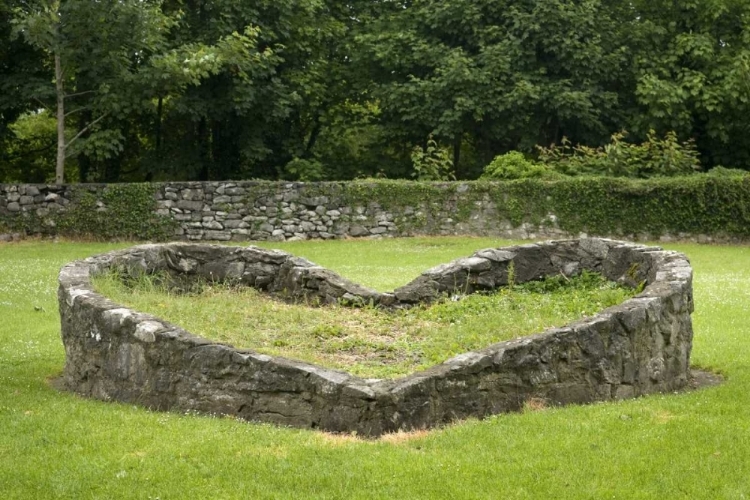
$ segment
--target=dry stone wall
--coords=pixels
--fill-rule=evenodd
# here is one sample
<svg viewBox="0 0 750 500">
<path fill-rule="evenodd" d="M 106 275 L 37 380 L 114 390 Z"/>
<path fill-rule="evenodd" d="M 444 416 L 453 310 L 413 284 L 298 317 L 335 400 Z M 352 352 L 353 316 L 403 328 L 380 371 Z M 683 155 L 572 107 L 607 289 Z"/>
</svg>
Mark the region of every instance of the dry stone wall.
<svg viewBox="0 0 750 500">
<path fill-rule="evenodd" d="M 716 187 L 708 180 L 690 195 L 659 185 L 638 188 L 589 186 L 599 201 L 578 206 L 577 194 L 582 188 L 571 181 L 557 187 L 524 186 L 473 182 L 417 183 L 386 181 L 303 183 L 255 181 L 227 182 L 174 182 L 155 184 L 13 185 L 0 183 L 0 241 L 20 238 L 27 234 L 93 235 L 103 238 L 204 241 L 290 240 L 425 235 L 485 235 L 516 239 L 535 239 L 586 236 L 588 230 L 600 236 L 616 236 L 637 241 L 742 241 L 748 234 L 742 202 L 716 194 L 739 189 L 735 186 Z M 656 206 L 667 205 L 681 195 L 690 201 L 668 210 L 668 216 L 654 207 L 654 199 L 662 199 Z M 648 218 L 630 216 L 649 205 Z M 567 200 L 559 206 L 558 194 Z M 696 197 L 705 201 L 693 204 Z"/>
<path fill-rule="evenodd" d="M 20 239 L 25 236 L 24 232 L 3 230 L 2 219 L 11 220 L 27 217 L 33 217 L 39 220 L 49 228 L 55 216 L 66 211 L 73 196 L 69 186 L 39 185 L 16 185 L 0 184 L 0 241 L 10 241 Z M 45 227 L 39 227 L 40 233 Z"/>
<path fill-rule="evenodd" d="M 684 254 L 605 239 L 580 239 L 480 250 L 470 256 L 428 270 L 410 283 L 390 293 L 381 293 L 359 286 L 315 264 L 280 251 L 200 244 L 145 245 L 113 252 L 69 264 L 60 271 L 58 293 L 66 363 L 63 378 L 66 388 L 97 399 L 131 402 L 162 410 L 197 411 L 292 426 L 372 436 L 394 431 L 432 427 L 458 419 L 518 410 L 529 398 L 542 398 L 549 404 L 583 403 L 625 398 L 679 389 L 688 383 L 692 333 L 692 270 Z M 493 289 L 506 284 L 511 264 L 518 283 L 561 273 L 570 277 L 585 269 L 600 272 L 610 279 L 645 287 L 641 293 L 617 306 L 559 328 L 460 355 L 427 370 L 394 380 L 364 379 L 339 371 L 217 343 L 194 335 L 156 317 L 126 308 L 94 292 L 90 277 L 113 268 L 130 275 L 165 271 L 180 280 L 206 279 L 232 282 L 307 302 L 360 304 L 366 302 L 386 307 L 406 307 L 447 294 Z"/>
<path fill-rule="evenodd" d="M 394 200 L 386 191 L 378 202 L 369 200 L 361 194 L 370 188 L 344 183 L 303 183 L 245 181 L 241 182 L 195 182 L 154 184 L 154 216 L 173 221 L 175 228 L 162 237 L 167 240 L 208 241 L 273 241 L 359 237 L 409 236 L 416 234 L 445 235 L 488 235 L 516 239 L 559 238 L 570 236 L 559 227 L 556 216 L 552 213 L 536 223 L 524 221 L 514 223 L 498 212 L 496 202 L 486 195 L 473 199 L 468 184 L 448 183 L 431 185 L 440 195 L 438 200 L 416 193 L 412 200 Z M 106 214 L 110 208 L 104 195 L 107 184 L 69 185 L 26 185 L 0 184 L 0 241 L 19 239 L 26 234 L 58 234 L 64 231 L 61 221 L 78 206 L 82 195 L 93 197 L 95 201 L 87 210 Z M 649 239 L 649 234 L 634 235 L 634 239 Z M 143 239 L 144 235 L 121 235 Z M 115 227 L 110 233 L 119 234 Z"/>
<path fill-rule="evenodd" d="M 516 227 L 507 220 L 497 220 L 493 202 L 487 198 L 474 207 L 470 216 L 457 217 L 456 206 L 463 192 L 460 184 L 443 186 L 450 195 L 436 208 L 433 200 L 416 198 L 412 203 L 396 204 L 391 208 L 385 207 L 383 202 L 361 202 L 349 193 L 345 184 L 329 183 L 326 195 L 301 183 L 260 184 L 251 182 L 229 182 L 225 183 L 173 183 L 161 186 L 156 195 L 157 214 L 179 221 L 178 237 L 187 240 L 239 241 L 254 240 L 287 241 L 352 237 L 408 236 L 417 233 L 441 235 L 458 234 L 494 234 L 510 238 L 560 237 L 566 235 L 550 219 L 539 225 L 525 224 Z"/>
</svg>

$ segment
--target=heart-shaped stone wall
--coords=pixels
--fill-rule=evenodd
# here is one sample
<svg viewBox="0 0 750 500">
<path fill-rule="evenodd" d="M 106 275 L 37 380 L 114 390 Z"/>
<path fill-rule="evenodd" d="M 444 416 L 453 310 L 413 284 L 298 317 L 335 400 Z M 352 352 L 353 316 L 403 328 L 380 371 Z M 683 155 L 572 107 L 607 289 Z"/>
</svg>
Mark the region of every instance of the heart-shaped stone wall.
<svg viewBox="0 0 750 500">
<path fill-rule="evenodd" d="M 62 339 L 67 353 L 63 379 L 65 388 L 98 399 L 129 402 L 160 410 L 197 411 L 300 427 L 373 436 L 392 431 L 426 428 L 461 419 L 517 410 L 530 398 L 541 398 L 549 404 L 583 403 L 624 398 L 678 389 L 687 385 L 692 337 L 692 270 L 684 254 L 607 239 L 581 239 L 550 242 L 476 251 L 474 255 L 427 270 L 410 283 L 388 294 L 364 288 L 304 259 L 279 251 L 248 247 L 184 244 L 144 245 L 96 256 L 64 266 L 58 276 Z M 115 268 L 127 274 L 166 272 L 185 283 L 198 278 L 250 286 L 287 299 L 327 303 L 370 304 L 391 308 L 409 306 L 448 294 L 489 290 L 506 285 L 511 264 L 517 284 L 557 274 L 576 275 L 584 269 L 599 272 L 611 280 L 646 286 L 637 296 L 590 317 L 525 338 L 500 343 L 460 355 L 424 371 L 394 380 L 364 379 L 339 371 L 221 344 L 194 335 L 157 317 L 128 309 L 93 291 L 91 276 Z"/>
</svg>

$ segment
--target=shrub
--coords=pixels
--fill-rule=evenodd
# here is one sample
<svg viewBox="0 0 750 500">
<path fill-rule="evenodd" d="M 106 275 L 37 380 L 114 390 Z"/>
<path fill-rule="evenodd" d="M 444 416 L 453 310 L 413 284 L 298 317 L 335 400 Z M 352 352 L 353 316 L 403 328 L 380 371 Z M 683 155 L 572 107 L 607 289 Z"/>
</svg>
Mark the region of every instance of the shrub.
<svg viewBox="0 0 750 500">
<path fill-rule="evenodd" d="M 412 175 L 417 181 L 437 181 L 454 180 L 455 176 L 453 172 L 453 162 L 447 149 L 438 146 L 432 135 L 430 135 L 425 149 L 420 146 L 416 146 L 412 151 L 411 157 L 414 171 Z"/>
<path fill-rule="evenodd" d="M 570 176 L 589 175 L 642 178 L 674 176 L 692 174 L 700 169 L 699 155 L 693 141 L 679 142 L 675 132 L 668 132 L 661 140 L 654 131 L 650 129 L 646 141 L 640 144 L 636 144 L 625 142 L 626 132 L 620 132 L 613 135 L 610 143 L 600 148 L 594 148 L 578 145 L 573 146 L 565 137 L 560 146 L 553 145 L 548 148 L 538 146 L 539 160 L 556 171 Z"/>
<path fill-rule="evenodd" d="M 316 160 L 312 160 L 299 158 L 295 158 L 286 164 L 281 175 L 286 179 L 307 182 L 321 181 L 325 176 L 325 172 L 324 165 Z"/>
<path fill-rule="evenodd" d="M 510 180 L 530 178 L 549 178 L 560 177 L 560 174 L 558 174 L 545 165 L 528 160 L 521 152 L 515 151 L 512 151 L 495 157 L 491 163 L 485 167 L 481 179 L 496 180 Z"/>
<path fill-rule="evenodd" d="M 744 170 L 732 168 L 726 168 L 722 166 L 716 166 L 707 172 L 708 175 L 716 177 L 740 177 L 750 175 L 750 172 Z"/>
</svg>

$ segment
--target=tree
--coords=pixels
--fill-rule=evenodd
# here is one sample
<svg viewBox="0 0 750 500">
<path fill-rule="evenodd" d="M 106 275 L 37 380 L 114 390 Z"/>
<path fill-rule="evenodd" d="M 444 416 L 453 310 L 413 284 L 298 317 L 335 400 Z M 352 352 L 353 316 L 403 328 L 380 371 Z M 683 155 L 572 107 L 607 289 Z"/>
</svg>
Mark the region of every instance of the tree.
<svg viewBox="0 0 750 500">
<path fill-rule="evenodd" d="M 257 28 L 242 25 L 239 30 L 223 33 L 212 46 L 196 41 L 170 43 L 169 34 L 181 21 L 181 12 L 170 13 L 165 11 L 161 0 L 103 0 L 96 2 L 81 0 L 37 0 L 16 11 L 16 34 L 46 54 L 54 75 L 54 96 L 57 120 L 57 144 L 56 183 L 63 183 L 65 158 L 76 155 L 81 159 L 81 179 L 86 181 L 90 174 L 92 160 L 107 162 L 102 180 L 115 181 L 120 180 L 120 165 L 126 145 L 139 153 L 135 157 L 139 163 L 142 146 L 136 132 L 139 116 L 149 115 L 155 100 L 160 107 L 164 98 L 181 96 L 191 87 L 199 86 L 201 81 L 230 67 L 240 79 L 245 79 L 250 68 L 259 63 L 265 54 L 257 52 Z M 74 132 L 66 135 L 66 126 L 76 123 Z"/>
<path fill-rule="evenodd" d="M 750 164 L 750 144 L 747 140 L 750 129 L 750 3 L 742 0 L 715 0 L 676 2 L 669 0 L 633 1 L 634 15 L 638 17 L 637 29 L 630 38 L 635 54 L 633 70 L 637 83 L 634 93 L 636 98 L 630 130 L 643 137 L 650 128 L 662 133 L 673 130 L 683 138 L 695 138 L 705 166 L 719 164 L 743 166 Z"/>
<path fill-rule="evenodd" d="M 516 150 L 528 155 L 565 137 L 573 143 L 595 148 L 604 145 L 612 134 L 626 129 L 634 141 L 646 141 L 652 128 L 659 137 L 674 130 L 681 142 L 693 138 L 705 165 L 747 166 L 750 160 L 750 15 L 750 3 L 745 0 L 442 0 L 375 1 L 295 0 L 0 0 L 0 179 L 38 179 L 49 175 L 54 143 L 47 144 L 50 116 L 56 117 L 56 180 L 106 181 L 226 179 L 232 178 L 345 179 L 363 176 L 409 177 L 415 174 L 411 154 L 416 147 L 426 152 L 430 135 L 436 151 L 449 152 L 457 178 L 475 178 L 496 155 Z"/>
<path fill-rule="evenodd" d="M 36 179 L 40 172 L 35 172 L 31 177 L 25 177 L 18 170 L 17 166 L 30 158 L 45 154 L 50 151 L 54 143 L 40 143 L 36 141 L 27 141 L 29 136 L 19 139 L 12 125 L 26 113 L 41 106 L 34 98 L 43 94 L 51 78 L 40 63 L 43 54 L 23 41 L 11 38 L 13 26 L 11 22 L 16 4 L 15 0 L 0 0 L 0 180 L 5 179 L 21 180 L 29 178 Z M 36 134 L 39 138 L 45 134 Z"/>
<path fill-rule="evenodd" d="M 284 168 L 295 159 L 315 162 L 328 126 L 338 120 L 343 106 L 352 95 L 354 74 L 350 71 L 352 33 L 360 19 L 352 12 L 361 0 L 344 3 L 328 0 L 288 0 L 248 2 L 229 0 L 214 0 L 203 2 L 188 2 L 183 17 L 170 36 L 170 43 L 176 46 L 190 41 L 210 45 L 228 33 L 248 25 L 258 26 L 258 49 L 267 56 L 249 68 L 242 57 L 209 77 L 177 94 L 166 93 L 158 112 L 161 130 L 168 130 L 169 134 L 161 134 L 147 145 L 153 170 L 157 175 L 186 179 L 271 178 L 296 175 Z M 165 6 L 168 11 L 183 7 L 169 1 Z"/>
<path fill-rule="evenodd" d="M 33 0 L 19 5 L 15 12 L 15 34 L 46 55 L 46 63 L 52 67 L 54 86 L 55 113 L 57 121 L 57 147 L 55 181 L 58 185 L 64 181 L 65 158 L 73 153 L 72 146 L 85 134 L 96 130 L 98 134 L 87 137 L 90 144 L 95 144 L 105 155 L 118 149 L 120 138 L 116 131 L 96 127 L 106 117 L 124 112 L 131 103 L 128 99 L 128 86 L 133 84 L 146 58 L 160 47 L 165 32 L 171 23 L 161 12 L 159 1 L 125 0 L 103 0 L 96 2 L 81 0 Z M 66 137 L 66 117 L 83 112 L 92 117 L 70 137 Z M 66 104 L 75 103 L 77 98 L 84 102 L 66 110 Z"/>
<path fill-rule="evenodd" d="M 463 141 L 469 141 L 478 152 L 475 169 L 484 165 L 497 154 L 510 150 L 531 151 L 536 143 L 548 144 L 566 135 L 580 141 L 597 143 L 606 140 L 610 130 L 619 125 L 618 94 L 627 78 L 622 69 L 627 61 L 625 39 L 618 39 L 617 1 L 604 6 L 599 0 L 424 0 L 416 2 L 390 2 L 384 5 L 385 11 L 361 40 L 368 47 L 373 79 L 377 86 L 374 94 L 382 108 L 384 121 L 404 139 L 419 145 L 430 132 L 439 140 L 453 143 L 454 164 L 459 165 Z"/>
</svg>

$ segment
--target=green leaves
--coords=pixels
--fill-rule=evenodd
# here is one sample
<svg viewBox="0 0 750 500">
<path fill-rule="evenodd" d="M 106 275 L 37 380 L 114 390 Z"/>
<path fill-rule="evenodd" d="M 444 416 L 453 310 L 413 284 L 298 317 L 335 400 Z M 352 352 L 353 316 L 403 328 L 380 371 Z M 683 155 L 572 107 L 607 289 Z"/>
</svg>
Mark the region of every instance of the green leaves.
<svg viewBox="0 0 750 500">
<path fill-rule="evenodd" d="M 738 0 L 675 1 L 671 0 L 423 0 L 412 2 L 308 0 L 183 2 L 175 0 L 0 0 L 0 142 L 16 142 L 6 127 L 23 113 L 54 107 L 53 53 L 61 57 L 67 128 L 82 134 L 69 160 L 82 163 L 83 180 L 275 178 L 299 176 L 284 167 L 296 159 L 319 163 L 319 175 L 337 179 L 372 176 L 409 177 L 414 171 L 410 153 L 432 134 L 437 143 L 450 146 L 455 176 L 475 179 L 493 158 L 513 150 L 533 155 L 536 145 L 559 143 L 563 137 L 589 148 L 602 147 L 616 130 L 630 130 L 634 141 L 649 141 L 649 129 L 661 135 L 673 130 L 681 142 L 693 137 L 704 165 L 746 166 L 750 159 L 750 43 L 750 3 Z M 95 127 L 85 128 L 104 115 Z"/>
<path fill-rule="evenodd" d="M 544 164 L 557 172 L 572 176 L 581 175 L 603 175 L 615 177 L 638 177 L 643 178 L 684 175 L 690 174 L 700 169 L 699 155 L 692 141 L 680 143 L 675 132 L 669 131 L 661 140 L 654 131 L 650 130 L 645 143 L 637 144 L 625 142 L 626 132 L 621 132 L 613 135 L 610 143 L 601 148 L 592 148 L 580 145 L 573 146 L 565 137 L 560 146 L 554 144 L 548 148 L 539 147 L 539 158 Z"/>
<path fill-rule="evenodd" d="M 542 164 L 531 161 L 525 158 L 522 152 L 512 151 L 502 155 L 498 155 L 484 170 L 481 179 L 492 180 L 512 180 L 530 178 L 553 178 L 561 176 L 553 170 Z"/>
<path fill-rule="evenodd" d="M 447 150 L 438 146 L 437 143 L 430 134 L 424 148 L 419 146 L 414 148 L 411 155 L 414 171 L 412 175 L 416 180 L 423 181 L 437 181 L 452 180 L 456 178 L 453 172 L 453 163 Z"/>
<path fill-rule="evenodd" d="M 635 93 L 639 114 L 634 117 L 632 130 L 642 137 L 650 127 L 660 131 L 675 130 L 680 137 L 697 137 L 697 147 L 704 153 L 707 164 L 725 163 L 739 165 L 746 163 L 750 157 L 750 148 L 746 146 L 743 138 L 750 127 L 750 87 L 747 87 L 748 73 L 743 69 L 750 53 L 750 27 L 746 21 L 750 13 L 750 4 L 733 0 L 716 0 L 689 3 L 662 0 L 653 2 L 634 2 L 635 6 L 647 22 L 640 22 L 634 37 L 634 46 L 638 48 L 634 62 L 634 73 L 637 79 Z"/>
<path fill-rule="evenodd" d="M 155 214 L 155 187 L 149 184 L 109 185 L 102 194 L 102 203 L 98 204 L 95 196 L 83 189 L 77 191 L 74 207 L 60 216 L 56 226 L 62 234 L 91 237 L 104 240 L 123 239 L 168 240 L 177 226 L 176 221 Z"/>
<path fill-rule="evenodd" d="M 398 130 L 404 139 L 416 142 L 430 132 L 441 140 L 454 140 L 468 133 L 479 150 L 500 152 L 504 149 L 532 150 L 535 144 L 552 142 L 565 132 L 585 141 L 598 141 L 608 128 L 604 120 L 616 104 L 616 91 L 625 53 L 614 36 L 616 24 L 612 11 L 596 1 L 576 2 L 560 0 L 529 2 L 455 0 L 450 2 L 424 1 L 390 11 L 386 8 L 361 39 L 375 65 L 372 75 L 376 83 L 375 94 L 383 110 L 383 120 L 391 129 Z"/>
</svg>

